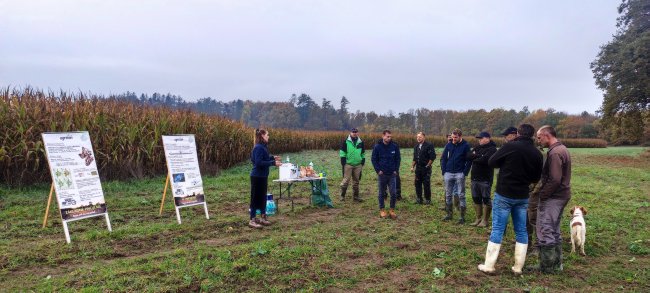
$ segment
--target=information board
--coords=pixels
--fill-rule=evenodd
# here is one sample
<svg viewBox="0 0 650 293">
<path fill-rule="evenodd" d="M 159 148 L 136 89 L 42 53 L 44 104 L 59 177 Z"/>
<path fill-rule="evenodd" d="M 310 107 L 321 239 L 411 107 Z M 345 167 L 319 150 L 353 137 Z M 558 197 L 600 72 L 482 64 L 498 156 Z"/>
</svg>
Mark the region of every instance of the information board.
<svg viewBox="0 0 650 293">
<path fill-rule="evenodd" d="M 162 136 L 168 170 L 170 176 L 171 190 L 174 197 L 174 201 L 176 206 L 192 205 L 204 202 L 205 198 L 203 188 L 203 184 L 199 167 L 194 135 L 177 135 L 175 136 Z"/>
<path fill-rule="evenodd" d="M 107 209 L 91 142 L 88 132 L 67 132 L 65 133 L 43 133 L 42 135 L 53 183 L 55 187 L 57 200 L 63 220 L 70 220 L 81 217 L 106 213 Z"/>
<path fill-rule="evenodd" d="M 48 163 L 52 179 L 53 191 L 55 191 L 67 242 L 70 243 L 70 239 L 67 222 L 98 216 L 105 216 L 108 230 L 112 231 L 100 179 L 90 137 L 87 131 L 79 132 L 43 133 L 42 135 Z M 47 220 L 51 198 L 50 192 L 44 223 L 44 228 Z"/>
</svg>

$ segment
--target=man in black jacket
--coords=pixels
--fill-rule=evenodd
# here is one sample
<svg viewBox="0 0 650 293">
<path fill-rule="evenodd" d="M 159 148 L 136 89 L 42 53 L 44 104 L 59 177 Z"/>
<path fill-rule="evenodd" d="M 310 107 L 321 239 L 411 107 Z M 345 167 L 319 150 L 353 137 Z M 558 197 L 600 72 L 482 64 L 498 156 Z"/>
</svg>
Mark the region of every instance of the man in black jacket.
<svg viewBox="0 0 650 293">
<path fill-rule="evenodd" d="M 415 172 L 415 186 L 417 199 L 416 200 L 417 204 L 423 204 L 422 194 L 424 188 L 424 195 L 425 199 L 424 204 L 428 205 L 431 204 L 431 189 L 430 180 L 432 172 L 432 164 L 436 157 L 435 150 L 433 144 L 426 141 L 425 133 L 421 132 L 418 132 L 416 138 L 418 143 L 414 148 L 414 155 L 411 170 L 411 172 Z"/>
<path fill-rule="evenodd" d="M 521 274 L 525 262 L 528 239 L 526 224 L 527 210 L 530 185 L 540 180 L 543 162 L 543 157 L 541 153 L 536 147 L 532 138 L 535 133 L 534 127 L 528 124 L 522 124 L 518 129 L 518 137 L 503 145 L 488 161 L 489 167 L 499 168 L 496 190 L 493 202 L 492 229 L 486 251 L 485 263 L 478 266 L 479 270 L 486 273 L 493 273 L 508 219 L 512 217 L 513 226 L 515 233 L 515 263 L 511 270 L 516 274 Z"/>
<path fill-rule="evenodd" d="M 496 144 L 491 139 L 489 132 L 481 132 L 476 137 L 479 141 L 479 145 L 472 149 L 472 151 L 468 154 L 467 159 L 472 161 L 471 174 L 471 192 L 476 214 L 476 219 L 470 226 L 486 227 L 490 218 L 491 206 L 491 199 L 490 195 L 494 174 L 494 169 L 488 166 L 488 159 L 497 151 Z"/>
</svg>

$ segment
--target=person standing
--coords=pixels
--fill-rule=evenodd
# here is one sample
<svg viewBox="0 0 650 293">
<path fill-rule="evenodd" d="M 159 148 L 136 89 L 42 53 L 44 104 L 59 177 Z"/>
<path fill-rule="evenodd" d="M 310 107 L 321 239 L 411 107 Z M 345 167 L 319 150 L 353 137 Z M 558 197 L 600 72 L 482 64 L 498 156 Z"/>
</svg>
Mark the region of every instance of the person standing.
<svg viewBox="0 0 650 293">
<path fill-rule="evenodd" d="M 445 205 L 446 197 L 446 191 L 443 187 L 443 195 L 442 198 L 443 204 L 440 210 L 445 211 L 446 211 L 446 203 Z M 449 134 L 446 134 L 446 141 L 445 146 L 450 143 L 452 143 L 451 133 L 447 133 Z M 454 198 L 454 204 L 457 208 L 459 210 L 458 206 L 459 204 L 457 198 Z M 443 177 L 443 185 L 444 187 L 444 175 Z"/>
<path fill-rule="evenodd" d="M 471 161 L 467 161 L 467 155 L 470 150 L 470 146 L 466 141 L 462 139 L 462 131 L 456 128 L 451 134 L 452 142 L 446 145 L 441 156 L 441 168 L 445 184 L 446 202 L 446 210 L 447 214 L 443 221 L 448 221 L 452 219 L 453 213 L 453 201 L 452 197 L 458 197 L 461 215 L 458 224 L 464 224 L 465 220 L 466 205 L 465 194 L 465 178 L 469 173 L 471 166 Z"/>
<path fill-rule="evenodd" d="M 478 264 L 478 270 L 487 273 L 493 273 L 495 270 L 494 266 L 498 256 L 502 240 L 509 217 L 512 217 L 516 241 L 515 248 L 515 265 L 511 268 L 514 274 L 521 274 L 525 261 L 528 242 L 528 237 L 526 227 L 526 214 L 530 185 L 540 180 L 543 161 L 542 155 L 535 146 L 532 138 L 535 132 L 534 127 L 528 124 L 521 124 L 518 129 L 518 136 L 514 140 L 503 145 L 488 161 L 489 167 L 499 168 L 496 190 L 492 206 L 492 229 L 487 246 L 484 264 Z"/>
<path fill-rule="evenodd" d="M 359 185 L 363 166 L 365 165 L 365 150 L 364 143 L 358 135 L 358 129 L 352 128 L 350 133 L 346 140 L 342 142 L 339 153 L 342 167 L 343 169 L 343 179 L 340 185 L 341 191 L 341 200 L 345 201 L 346 192 L 350 182 L 352 180 L 353 196 L 353 201 L 360 202 L 364 201 L 360 198 L 359 191 Z"/>
<path fill-rule="evenodd" d="M 424 188 L 424 204 L 429 205 L 431 204 L 431 185 L 430 181 L 432 172 L 432 164 L 436 157 L 435 150 L 433 144 L 426 141 L 426 135 L 422 132 L 418 132 L 416 138 L 418 143 L 414 148 L 414 153 L 411 172 L 415 172 L 415 178 L 416 200 L 416 204 L 422 204 L 423 202 L 422 194 Z"/>
<path fill-rule="evenodd" d="M 253 167 L 250 173 L 251 190 L 250 213 L 250 220 L 248 225 L 253 228 L 262 228 L 262 226 L 267 226 L 271 224 L 266 215 L 266 206 L 267 198 L 269 169 L 272 165 L 278 167 L 282 164 L 280 156 L 270 156 L 268 149 L 269 133 L 263 129 L 255 129 L 255 145 L 251 154 L 251 160 Z M 255 216 L 258 209 L 261 213 L 261 218 L 259 219 Z"/>
<path fill-rule="evenodd" d="M 506 143 L 507 143 L 514 140 L 517 136 L 517 128 L 515 127 L 508 127 L 508 128 L 504 130 L 501 134 L 501 136 L 504 136 L 505 142 Z"/>
<path fill-rule="evenodd" d="M 489 132 L 481 132 L 475 137 L 479 140 L 479 144 L 468 154 L 467 159 L 472 162 L 471 173 L 471 192 L 476 214 L 476 219 L 470 226 L 486 227 L 490 218 L 491 206 L 491 199 L 490 194 L 494 176 L 494 169 L 487 164 L 489 159 L 497 150 L 496 145 L 491 139 Z"/>
<path fill-rule="evenodd" d="M 392 136 L 391 131 L 384 129 L 382 139 L 374 146 L 372 154 L 372 164 L 378 176 L 378 197 L 380 213 L 380 218 L 385 218 L 389 216 L 393 219 L 397 219 L 397 216 L 394 209 L 395 209 L 397 199 L 396 194 L 396 178 L 398 173 L 401 160 L 400 150 L 397 144 L 392 141 Z M 387 213 L 385 209 L 385 204 L 386 190 L 387 186 L 390 192 L 390 211 Z"/>
<path fill-rule="evenodd" d="M 537 132 L 537 137 L 538 141 L 542 147 L 548 148 L 546 160 L 543 166 L 540 186 L 537 194 L 539 198 L 538 210 L 536 222 L 536 233 L 539 246 L 539 268 L 542 273 L 550 273 L 562 271 L 562 241 L 560 227 L 563 211 L 571 197 L 571 188 L 570 184 L 571 176 L 571 158 L 567 148 L 556 137 L 556 133 L 553 127 L 547 125 L 541 127 Z"/>
</svg>

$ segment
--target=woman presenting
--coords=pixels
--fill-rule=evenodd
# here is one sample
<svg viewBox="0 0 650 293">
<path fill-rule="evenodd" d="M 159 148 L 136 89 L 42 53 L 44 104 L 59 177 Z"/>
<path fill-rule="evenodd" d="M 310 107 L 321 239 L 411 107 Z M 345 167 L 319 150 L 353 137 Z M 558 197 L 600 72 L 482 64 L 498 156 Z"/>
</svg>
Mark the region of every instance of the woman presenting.
<svg viewBox="0 0 650 293">
<path fill-rule="evenodd" d="M 266 211 L 266 198 L 268 187 L 269 168 L 272 166 L 281 166 L 281 156 L 270 156 L 268 149 L 269 136 L 268 131 L 261 129 L 255 129 L 255 145 L 252 151 L 251 160 L 253 167 L 250 174 L 251 188 L 250 217 L 249 226 L 253 228 L 261 228 L 272 224 L 267 218 Z M 256 217 L 256 210 L 261 210 L 261 219 Z"/>
</svg>

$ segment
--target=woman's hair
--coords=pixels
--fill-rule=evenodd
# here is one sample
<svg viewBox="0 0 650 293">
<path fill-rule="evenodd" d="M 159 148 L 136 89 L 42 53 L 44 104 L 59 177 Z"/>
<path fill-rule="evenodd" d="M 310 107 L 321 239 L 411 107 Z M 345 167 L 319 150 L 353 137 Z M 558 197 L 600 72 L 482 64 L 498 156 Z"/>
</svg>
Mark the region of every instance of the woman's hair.
<svg viewBox="0 0 650 293">
<path fill-rule="evenodd" d="M 263 138 L 262 136 L 268 133 L 267 132 L 267 131 L 263 129 L 255 129 L 255 142 L 256 144 L 261 143 L 263 144 L 266 143 Z"/>
</svg>

